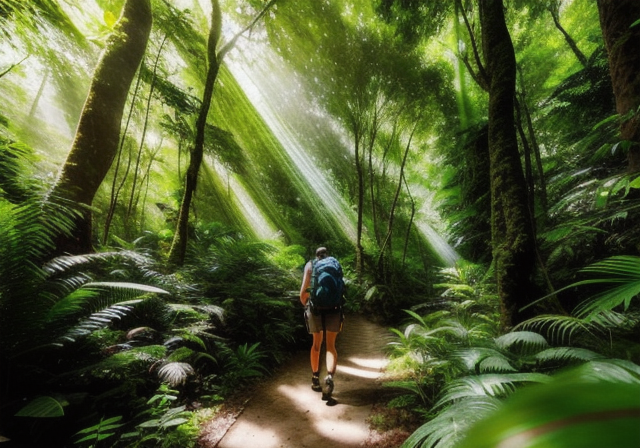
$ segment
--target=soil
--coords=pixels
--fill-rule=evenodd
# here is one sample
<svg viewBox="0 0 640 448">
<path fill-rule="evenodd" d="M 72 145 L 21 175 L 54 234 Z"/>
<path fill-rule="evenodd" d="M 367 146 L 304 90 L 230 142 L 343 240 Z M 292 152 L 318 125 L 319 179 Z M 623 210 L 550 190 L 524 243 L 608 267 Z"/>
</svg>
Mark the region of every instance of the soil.
<svg viewBox="0 0 640 448">
<path fill-rule="evenodd" d="M 382 386 L 382 379 L 387 361 L 385 348 L 391 339 L 391 333 L 385 328 L 358 315 L 346 316 L 343 332 L 337 338 L 338 367 L 334 377 L 335 387 L 332 397 L 335 401 L 322 401 L 320 393 L 312 391 L 308 349 L 298 352 L 274 375 L 253 388 L 230 400 L 216 417 L 203 426 L 199 443 L 202 448 L 397 448 L 412 432 L 401 425 L 381 430 L 371 427 L 370 421 L 384 419 L 385 405 L 398 392 Z M 326 373 L 321 370 L 321 381 Z M 375 414 L 379 415 L 378 419 L 370 418 Z"/>
</svg>

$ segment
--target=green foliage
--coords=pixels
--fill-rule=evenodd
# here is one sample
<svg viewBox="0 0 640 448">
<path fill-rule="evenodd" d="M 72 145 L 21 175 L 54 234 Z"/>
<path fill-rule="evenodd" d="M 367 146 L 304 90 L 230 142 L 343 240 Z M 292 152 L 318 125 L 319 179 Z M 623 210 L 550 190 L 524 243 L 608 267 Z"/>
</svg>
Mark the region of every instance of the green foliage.
<svg viewBox="0 0 640 448">
<path fill-rule="evenodd" d="M 18 417 L 24 417 L 47 418 L 60 417 L 64 415 L 64 406 L 69 403 L 61 402 L 56 398 L 48 396 L 42 396 L 40 397 L 36 397 L 14 415 Z"/>
<path fill-rule="evenodd" d="M 640 293 L 640 257 L 634 256 L 615 256 L 583 268 L 580 272 L 596 275 L 601 275 L 602 278 L 590 279 L 574 283 L 572 287 L 590 284 L 600 284 L 611 285 L 607 290 L 592 297 L 577 308 L 576 312 L 579 317 L 584 317 L 588 320 L 602 311 L 612 310 L 622 305 L 624 312 L 628 310 L 632 299 L 637 298 Z"/>
<path fill-rule="evenodd" d="M 156 392 L 147 402 L 148 407 L 138 418 L 144 419 L 151 416 L 137 425 L 137 431 L 124 434 L 121 437 L 128 447 L 137 447 L 156 446 L 166 448 L 170 448 L 182 446 L 187 447 L 193 447 L 198 430 L 188 424 L 193 415 L 192 411 L 187 411 L 185 406 L 173 406 L 177 399 L 177 391 L 170 388 L 166 385 L 161 385 Z"/>
<path fill-rule="evenodd" d="M 266 354 L 259 349 L 260 342 L 252 345 L 244 344 L 237 347 L 235 351 L 228 349 L 225 350 L 223 360 L 225 368 L 221 380 L 222 384 L 221 389 L 221 394 L 226 395 L 233 392 L 248 381 L 255 378 L 265 375 L 268 371 L 264 364 Z"/>
<path fill-rule="evenodd" d="M 115 417 L 105 419 L 103 417 L 99 423 L 91 427 L 79 431 L 76 436 L 82 437 L 75 441 L 74 444 L 91 448 L 97 447 L 101 441 L 102 441 L 117 434 L 113 431 L 122 427 L 123 423 L 117 423 L 122 420 L 122 416 Z"/>
<path fill-rule="evenodd" d="M 495 411 L 473 425 L 458 446 L 479 448 L 503 446 L 514 443 L 523 448 L 580 446 L 586 448 L 607 446 L 626 447 L 630 448 L 638 445 L 640 438 L 637 428 L 640 421 L 640 383 L 636 368 L 635 377 L 632 382 L 622 382 L 618 375 L 615 381 L 596 380 L 586 377 L 578 370 L 566 372 L 544 385 L 530 387 L 516 393 Z"/>
<path fill-rule="evenodd" d="M 634 356 L 629 341 L 619 341 L 631 336 L 636 320 L 628 313 L 638 292 L 636 287 L 638 258 L 623 256 L 605 260 L 583 269 L 584 273 L 597 274 L 601 277 L 574 283 L 571 287 L 596 284 L 609 284 L 613 287 L 585 301 L 578 316 L 539 316 L 521 324 L 512 331 L 497 337 L 486 331 L 460 331 L 462 327 L 451 319 L 450 311 L 441 311 L 425 316 L 410 312 L 415 323 L 409 324 L 404 333 L 394 330 L 399 337 L 396 346 L 402 347 L 401 354 L 408 350 L 420 361 L 416 373 L 422 368 L 431 368 L 430 375 L 440 374 L 444 379 L 430 393 L 434 401 L 424 401 L 426 381 L 404 386 L 423 398 L 423 402 L 429 406 L 428 421 L 411 435 L 402 446 L 406 448 L 477 446 L 480 439 L 487 446 L 501 446 L 516 437 L 523 437 L 518 446 L 546 446 L 552 440 L 560 446 L 572 446 L 576 437 L 584 442 L 584 446 L 601 446 L 606 443 L 592 434 L 593 442 L 577 434 L 584 430 L 581 421 L 595 419 L 596 425 L 619 427 L 621 432 L 616 435 L 620 446 L 634 446 L 638 435 L 632 431 L 638 417 L 634 410 L 629 416 L 618 413 L 621 408 L 640 408 L 635 389 L 640 385 L 640 366 L 621 358 L 610 358 L 606 354 Z M 466 298 L 472 290 L 457 282 L 442 283 L 451 298 Z M 601 398 L 594 400 L 588 397 L 605 395 L 610 394 L 636 394 L 626 405 L 619 405 L 616 399 Z M 554 341 L 565 345 L 551 346 L 544 333 Z M 605 334 L 611 339 L 604 344 L 597 344 Z M 613 421 L 601 413 L 610 408 Z M 621 313 L 612 313 L 611 308 L 621 308 Z M 466 320 L 465 314 L 457 314 L 457 319 Z"/>
</svg>

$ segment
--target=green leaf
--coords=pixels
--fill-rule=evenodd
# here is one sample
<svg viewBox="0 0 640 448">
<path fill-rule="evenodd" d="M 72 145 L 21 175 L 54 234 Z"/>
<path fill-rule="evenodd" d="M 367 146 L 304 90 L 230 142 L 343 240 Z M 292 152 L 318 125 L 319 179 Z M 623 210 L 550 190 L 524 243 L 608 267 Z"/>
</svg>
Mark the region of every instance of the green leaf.
<svg viewBox="0 0 640 448">
<path fill-rule="evenodd" d="M 49 396 L 42 396 L 31 401 L 24 407 L 18 411 L 15 415 L 21 417 L 51 418 L 64 416 L 63 404 L 54 398 Z"/>
<path fill-rule="evenodd" d="M 640 447 L 640 385 L 634 384 L 582 381 L 574 375 L 543 385 L 536 385 L 521 390 L 505 401 L 504 406 L 488 417 L 478 422 L 469 431 L 459 448 L 493 448 L 510 446 L 524 448 L 574 447 L 589 448 L 598 448 L 608 446 L 620 448 Z"/>
<path fill-rule="evenodd" d="M 110 11 L 105 11 L 104 14 L 104 20 L 107 27 L 111 29 L 116 25 L 117 21 L 117 17 Z"/>
<path fill-rule="evenodd" d="M 185 418 L 178 417 L 162 423 L 162 427 L 166 428 L 180 425 L 188 422 L 189 420 Z"/>
<path fill-rule="evenodd" d="M 84 437 L 74 442 L 75 444 L 79 444 L 86 441 L 97 439 L 98 435 L 99 434 L 95 433 Z"/>
<path fill-rule="evenodd" d="M 160 426 L 160 420 L 158 419 L 153 419 L 144 422 L 136 426 L 143 428 L 155 428 Z"/>
<path fill-rule="evenodd" d="M 629 187 L 632 188 L 640 188 L 640 176 L 638 177 L 629 182 Z"/>
</svg>

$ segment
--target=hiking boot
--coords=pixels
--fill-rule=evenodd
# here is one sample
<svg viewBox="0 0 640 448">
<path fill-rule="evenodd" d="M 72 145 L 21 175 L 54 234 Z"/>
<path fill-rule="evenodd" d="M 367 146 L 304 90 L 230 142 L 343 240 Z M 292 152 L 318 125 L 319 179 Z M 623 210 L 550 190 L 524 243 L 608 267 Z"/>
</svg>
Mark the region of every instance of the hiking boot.
<svg viewBox="0 0 640 448">
<path fill-rule="evenodd" d="M 312 385 L 311 387 L 313 391 L 318 392 L 322 392 L 322 388 L 319 381 L 319 377 L 314 375 L 313 377 L 312 375 Z"/>
<path fill-rule="evenodd" d="M 323 401 L 331 401 L 331 396 L 334 388 L 334 384 L 332 375 L 330 374 L 325 377 L 325 379 L 326 391 L 323 391 L 322 398 Z"/>
</svg>

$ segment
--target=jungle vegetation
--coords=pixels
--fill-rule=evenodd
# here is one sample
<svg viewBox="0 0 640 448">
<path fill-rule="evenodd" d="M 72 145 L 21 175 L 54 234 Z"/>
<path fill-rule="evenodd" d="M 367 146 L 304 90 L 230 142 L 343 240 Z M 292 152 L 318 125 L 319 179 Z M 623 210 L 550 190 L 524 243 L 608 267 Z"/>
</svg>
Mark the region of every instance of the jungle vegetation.
<svg viewBox="0 0 640 448">
<path fill-rule="evenodd" d="M 0 436 L 7 446 L 197 447 L 198 429 L 239 388 L 271 372 L 294 350 L 308 347 L 296 299 L 303 265 L 319 245 L 327 246 L 346 268 L 349 312 L 362 313 L 387 325 L 397 338 L 390 348 L 392 385 L 404 391 L 388 405 L 416 414 L 422 422 L 402 447 L 559 446 L 638 446 L 640 411 L 640 253 L 640 3 L 632 0 L 35 0 L 0 0 Z"/>
</svg>

